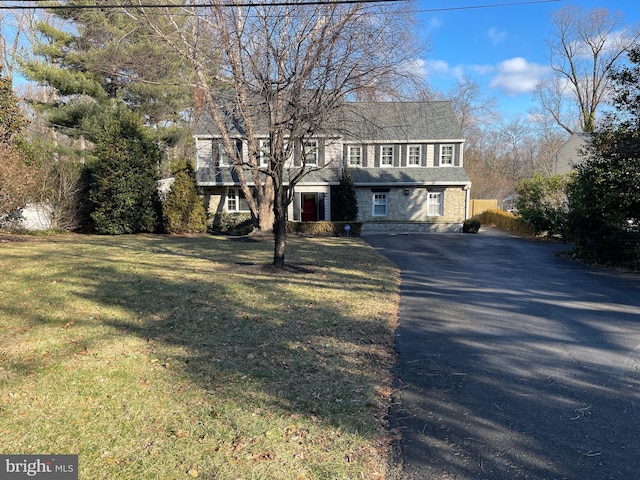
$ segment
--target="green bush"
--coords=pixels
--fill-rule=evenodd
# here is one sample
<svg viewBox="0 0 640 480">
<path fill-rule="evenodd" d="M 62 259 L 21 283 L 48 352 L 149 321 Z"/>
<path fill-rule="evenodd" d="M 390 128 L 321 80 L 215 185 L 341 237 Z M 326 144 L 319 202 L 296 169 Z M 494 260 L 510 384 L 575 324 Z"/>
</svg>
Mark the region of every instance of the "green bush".
<svg viewBox="0 0 640 480">
<path fill-rule="evenodd" d="M 125 234 L 158 231 L 161 227 L 161 206 L 158 194 L 157 182 L 158 178 L 157 170 L 161 157 L 161 150 L 146 133 L 140 120 L 134 113 L 122 108 L 113 112 L 111 119 L 107 122 L 95 150 L 96 161 L 91 165 L 91 181 L 90 196 L 94 209 L 91 215 L 96 231 L 103 234 Z"/>
<path fill-rule="evenodd" d="M 253 230 L 253 221 L 251 215 L 248 213 L 224 213 L 214 215 L 210 228 L 213 233 L 220 233 L 232 235 L 245 235 L 251 233 Z"/>
<path fill-rule="evenodd" d="M 358 222 L 353 222 L 337 221 L 335 222 L 323 221 L 317 222 L 287 222 L 287 233 L 315 237 L 346 236 L 360 236 L 362 227 L 362 223 Z M 348 224 L 350 229 L 344 230 Z"/>
<path fill-rule="evenodd" d="M 478 233 L 481 226 L 481 222 L 477 219 L 473 218 L 475 219 L 468 219 L 463 222 L 463 230 L 462 228 L 463 233 Z"/>
<path fill-rule="evenodd" d="M 530 226 L 535 236 L 543 233 L 549 236 L 563 236 L 565 228 L 567 205 L 565 190 L 566 182 L 563 176 L 557 175 L 545 177 L 538 173 L 532 178 L 521 179 L 516 186 L 517 197 L 515 206 L 519 217 Z"/>
<path fill-rule="evenodd" d="M 484 225 L 488 225 L 522 235 L 533 235 L 534 233 L 530 225 L 523 221 L 523 220 L 508 212 L 500 210 L 488 210 L 477 216 L 477 219 Z"/>
<path fill-rule="evenodd" d="M 181 161 L 176 164 L 172 170 L 174 181 L 163 205 L 163 220 L 166 233 L 198 233 L 206 231 L 207 225 L 207 218 L 203 203 L 197 192 L 194 168 L 190 162 L 186 161 Z"/>
</svg>

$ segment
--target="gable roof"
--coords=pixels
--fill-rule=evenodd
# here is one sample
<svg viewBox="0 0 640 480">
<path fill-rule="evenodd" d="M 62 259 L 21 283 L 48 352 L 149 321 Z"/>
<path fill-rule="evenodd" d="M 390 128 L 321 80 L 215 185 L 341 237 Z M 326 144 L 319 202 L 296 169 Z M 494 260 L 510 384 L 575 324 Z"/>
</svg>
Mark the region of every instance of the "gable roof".
<svg viewBox="0 0 640 480">
<path fill-rule="evenodd" d="M 342 136 L 345 141 L 366 143 L 373 142 L 395 142 L 399 143 L 437 141 L 463 141 L 464 137 L 450 101 L 424 101 L 422 102 L 347 102 L 331 116 L 325 130 L 335 135 Z M 204 110 L 196 117 L 195 136 L 219 136 L 219 132 L 212 119 L 210 113 Z M 227 125 L 232 135 L 240 138 L 245 135 L 243 126 L 231 109 L 224 112 Z M 266 124 L 261 118 L 256 118 L 256 125 L 264 131 L 258 133 L 266 136 Z"/>
<path fill-rule="evenodd" d="M 342 131 L 345 141 L 374 142 L 395 142 L 402 143 L 422 141 L 440 141 L 451 140 L 462 141 L 464 137 L 450 101 L 425 101 L 423 102 L 357 102 L 345 104 L 343 126 Z"/>
</svg>

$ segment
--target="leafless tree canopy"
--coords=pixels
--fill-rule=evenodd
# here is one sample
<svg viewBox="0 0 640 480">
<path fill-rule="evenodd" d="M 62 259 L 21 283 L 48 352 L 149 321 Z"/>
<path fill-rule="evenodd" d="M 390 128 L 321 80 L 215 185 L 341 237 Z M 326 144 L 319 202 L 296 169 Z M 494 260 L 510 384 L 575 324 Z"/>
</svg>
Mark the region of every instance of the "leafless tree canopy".
<svg viewBox="0 0 640 480">
<path fill-rule="evenodd" d="M 285 209 L 289 202 L 292 189 L 283 187 L 285 165 L 292 156 L 295 143 L 322 133 L 323 127 L 345 100 L 383 95 L 388 98 L 400 95 L 412 74 L 407 67 L 419 51 L 413 39 L 410 16 L 401 9 L 405 6 L 385 4 L 313 4 L 294 1 L 285 5 L 280 3 L 230 7 L 226 4 L 215 7 L 186 7 L 180 10 L 166 9 L 163 17 L 167 22 L 158 22 L 158 9 L 141 8 L 132 14 L 154 26 L 158 38 L 183 57 L 196 75 L 196 88 L 202 93 L 205 105 L 219 131 L 227 151 L 232 157 L 250 208 L 262 230 L 284 228 Z M 270 165 L 260 168 L 258 135 L 268 132 Z M 248 160 L 235 153 L 235 138 L 239 129 L 248 148 Z M 291 187 L 301 178 L 303 170 L 287 180 Z M 248 174 L 256 188 L 249 190 L 244 174 Z M 231 115 L 234 129 L 229 129 Z M 266 118 L 266 126 L 258 123 Z"/>
<path fill-rule="evenodd" d="M 556 122 L 570 134 L 577 130 L 591 132 L 595 127 L 598 108 L 607 101 L 607 97 L 610 93 L 610 83 L 608 75 L 620 58 L 640 36 L 638 29 L 625 27 L 620 13 L 612 13 L 604 8 L 585 11 L 579 7 L 570 5 L 554 13 L 551 17 L 554 32 L 549 42 L 550 63 L 553 74 L 539 85 L 537 94 L 542 110 L 553 117 Z"/>
</svg>

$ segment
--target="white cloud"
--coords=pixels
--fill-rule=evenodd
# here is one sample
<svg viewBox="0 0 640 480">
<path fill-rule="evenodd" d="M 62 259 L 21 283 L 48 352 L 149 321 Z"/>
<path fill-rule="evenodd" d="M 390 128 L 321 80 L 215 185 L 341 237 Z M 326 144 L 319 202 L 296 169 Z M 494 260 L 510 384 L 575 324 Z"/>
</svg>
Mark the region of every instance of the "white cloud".
<svg viewBox="0 0 640 480">
<path fill-rule="evenodd" d="M 499 89 L 507 96 L 514 96 L 520 94 L 533 92 L 540 79 L 549 72 L 550 67 L 536 63 L 532 63 L 521 57 L 516 57 L 511 59 L 503 61 L 497 65 L 497 73 L 489 83 L 489 87 Z"/>
<path fill-rule="evenodd" d="M 488 32 L 488 37 L 491 41 L 494 46 L 500 43 L 506 39 L 508 35 L 506 31 L 498 31 L 498 29 L 494 28 L 490 28 Z"/>
<path fill-rule="evenodd" d="M 464 75 L 464 71 L 462 66 L 450 66 L 447 62 L 440 60 L 428 60 L 424 62 L 425 72 L 427 76 L 432 76 L 436 75 L 442 77 L 452 77 L 458 79 L 462 78 Z"/>
<path fill-rule="evenodd" d="M 439 29 L 443 24 L 442 20 L 439 18 L 435 17 L 431 17 L 423 24 L 424 26 L 424 30 L 428 32 L 432 32 L 435 30 Z"/>
</svg>

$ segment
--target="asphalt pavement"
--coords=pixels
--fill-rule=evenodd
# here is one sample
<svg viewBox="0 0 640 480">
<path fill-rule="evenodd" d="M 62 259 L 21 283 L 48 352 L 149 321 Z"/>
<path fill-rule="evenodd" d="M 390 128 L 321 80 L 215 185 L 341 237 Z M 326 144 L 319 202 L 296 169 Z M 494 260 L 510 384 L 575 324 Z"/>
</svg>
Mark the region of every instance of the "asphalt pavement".
<svg viewBox="0 0 640 480">
<path fill-rule="evenodd" d="M 519 238 L 483 227 L 479 234 L 366 235 L 362 238 L 398 265 L 402 277 L 399 327 L 396 336 L 398 363 L 396 369 L 397 401 L 390 414 L 391 427 L 400 431 L 399 480 L 512 480 L 516 479 L 625 480 L 640 478 L 640 274 L 617 272 L 587 266 L 556 253 L 568 246 Z"/>
</svg>

